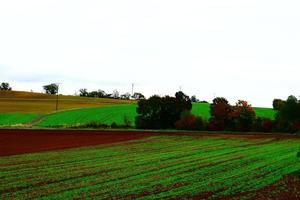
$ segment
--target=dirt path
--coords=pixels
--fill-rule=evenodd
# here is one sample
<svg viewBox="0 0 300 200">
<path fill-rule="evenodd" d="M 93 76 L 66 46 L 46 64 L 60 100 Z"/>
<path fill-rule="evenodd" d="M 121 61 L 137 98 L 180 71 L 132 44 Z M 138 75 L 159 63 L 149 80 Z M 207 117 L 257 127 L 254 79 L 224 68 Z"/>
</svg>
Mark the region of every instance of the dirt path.
<svg viewBox="0 0 300 200">
<path fill-rule="evenodd" d="M 107 144 L 143 138 L 156 135 L 169 135 L 174 136 L 183 135 L 187 135 L 195 137 L 205 137 L 209 136 L 214 137 L 230 138 L 253 139 L 262 139 L 269 138 L 278 140 L 279 139 L 299 139 L 299 137 L 288 135 L 279 135 L 263 134 L 259 133 L 255 134 L 237 134 L 202 132 L 197 133 L 193 132 L 157 132 L 135 131 L 119 131 L 87 130 L 46 130 L 24 129 L 25 130 L 17 129 L 0 129 L 0 156 L 4 156 L 28 153 L 62 149 L 103 144 Z"/>
</svg>

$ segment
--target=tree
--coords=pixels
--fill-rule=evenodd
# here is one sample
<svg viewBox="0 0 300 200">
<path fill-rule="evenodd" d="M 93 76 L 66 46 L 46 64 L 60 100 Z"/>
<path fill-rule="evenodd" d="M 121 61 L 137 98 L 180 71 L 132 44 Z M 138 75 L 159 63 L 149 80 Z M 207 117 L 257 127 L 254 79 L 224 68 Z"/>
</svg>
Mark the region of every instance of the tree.
<svg viewBox="0 0 300 200">
<path fill-rule="evenodd" d="M 213 103 L 210 106 L 210 111 L 211 117 L 209 121 L 209 128 L 212 130 L 224 130 L 224 129 L 229 127 L 231 122 L 232 109 L 228 102 L 226 98 L 220 97 L 216 97 L 218 98 L 213 99 Z"/>
<path fill-rule="evenodd" d="M 96 91 L 90 91 L 92 92 L 88 92 L 87 97 L 93 97 L 97 98 L 98 96 L 98 92 Z"/>
<path fill-rule="evenodd" d="M 137 110 L 137 115 L 135 121 L 136 127 L 139 128 L 151 129 L 150 128 L 158 129 L 161 127 L 160 123 L 160 115 L 162 102 L 162 98 L 156 95 L 153 96 L 152 95 L 149 99 L 139 100 L 136 112 Z"/>
<path fill-rule="evenodd" d="M 299 103 L 296 97 L 292 95 L 290 95 L 287 99 L 285 104 L 282 108 L 280 112 L 281 115 L 289 122 L 293 122 L 300 119 L 300 116 Z"/>
<path fill-rule="evenodd" d="M 9 83 L 3 82 L 2 82 L 0 86 L 0 90 L 3 91 L 9 91 L 13 89 L 9 86 Z"/>
<path fill-rule="evenodd" d="M 175 122 L 179 120 L 181 113 L 185 110 L 191 110 L 192 105 L 190 100 L 188 96 L 181 92 L 178 92 L 175 94 L 176 98 L 170 96 L 160 97 L 156 95 L 153 96 L 148 99 L 143 99 L 138 102 L 137 113 L 138 114 L 135 121 L 137 128 L 153 129 L 157 129 L 174 128 L 175 126 Z"/>
<path fill-rule="evenodd" d="M 291 95 L 292 96 L 289 96 L 278 112 L 276 118 L 276 126 L 277 130 L 284 131 L 289 131 L 296 132 L 300 129 L 297 128 L 299 123 L 300 123 L 300 103 L 297 99 L 296 97 Z"/>
<path fill-rule="evenodd" d="M 47 85 L 43 86 L 43 87 L 47 94 L 57 94 L 58 93 L 59 85 L 54 83 Z"/>
<path fill-rule="evenodd" d="M 199 102 L 199 98 L 198 100 L 194 94 L 192 97 L 191 95 L 191 102 Z"/>
<path fill-rule="evenodd" d="M 121 95 L 120 98 L 123 99 L 129 100 L 131 95 L 129 95 L 131 94 L 127 92 L 127 93 Z"/>
<path fill-rule="evenodd" d="M 136 92 L 132 95 L 132 97 L 133 99 L 138 100 L 145 99 L 145 96 L 143 94 Z"/>
<path fill-rule="evenodd" d="M 80 94 L 79 95 L 83 97 L 89 96 L 88 95 L 87 89 L 83 88 L 85 89 L 81 89 L 79 90 Z"/>
<path fill-rule="evenodd" d="M 279 111 L 282 109 L 286 102 L 280 99 L 274 99 L 273 102 L 273 109 Z"/>
<path fill-rule="evenodd" d="M 191 100 L 190 100 L 189 96 L 185 95 L 182 91 L 177 92 L 175 93 L 175 97 L 177 101 L 177 102 L 179 105 L 179 109 L 187 110 L 191 110 L 192 108 Z M 180 113 L 181 115 L 181 112 Z"/>
<path fill-rule="evenodd" d="M 233 108 L 232 117 L 231 117 L 233 121 L 235 126 L 235 130 L 244 131 L 250 131 L 255 120 L 256 116 L 254 111 L 250 104 L 249 105 L 247 101 L 239 100 Z"/>
<path fill-rule="evenodd" d="M 112 96 L 114 99 L 118 99 L 119 98 L 119 94 L 118 90 L 114 90 L 112 94 Z"/>
<path fill-rule="evenodd" d="M 104 98 L 113 98 L 112 95 L 114 94 L 109 93 L 107 94 L 105 94 Z"/>
</svg>

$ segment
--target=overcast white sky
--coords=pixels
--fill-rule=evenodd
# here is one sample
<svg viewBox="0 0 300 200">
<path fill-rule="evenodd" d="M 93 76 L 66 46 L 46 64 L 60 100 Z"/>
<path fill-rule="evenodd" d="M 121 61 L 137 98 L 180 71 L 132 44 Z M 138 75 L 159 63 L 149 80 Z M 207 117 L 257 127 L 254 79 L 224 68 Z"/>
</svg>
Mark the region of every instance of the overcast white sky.
<svg viewBox="0 0 300 200">
<path fill-rule="evenodd" d="M 42 91 L 42 85 L 54 82 L 62 83 L 60 93 L 71 94 L 82 87 L 89 90 L 102 89 L 109 93 L 116 89 L 123 93 L 131 91 L 131 83 L 135 82 L 135 90 L 147 94 L 173 95 L 181 86 L 183 91 L 189 95 L 195 94 L 199 99 L 211 101 L 214 96 L 224 96 L 233 104 L 239 99 L 247 100 L 254 106 L 271 106 L 274 98 L 286 99 L 289 94 L 300 95 L 300 0 L 294 0 L 184 0 L 108 0 L 104 1 L 96 0 L 25 0 L 0 0 L 0 82 L 7 81 L 16 90 L 25 90 Z"/>
</svg>

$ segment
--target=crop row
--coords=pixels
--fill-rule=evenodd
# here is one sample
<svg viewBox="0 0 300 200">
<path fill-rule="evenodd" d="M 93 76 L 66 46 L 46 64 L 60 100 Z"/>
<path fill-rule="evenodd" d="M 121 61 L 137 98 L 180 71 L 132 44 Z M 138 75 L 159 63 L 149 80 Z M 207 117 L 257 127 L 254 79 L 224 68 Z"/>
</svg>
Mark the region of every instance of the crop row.
<svg viewBox="0 0 300 200">
<path fill-rule="evenodd" d="M 38 198 L 69 199 L 79 197 L 94 197 L 98 196 L 105 199 L 118 198 L 143 198 L 147 199 L 164 198 L 183 196 L 193 196 L 207 192 L 214 192 L 214 197 L 232 195 L 237 192 L 247 192 L 261 188 L 279 179 L 284 175 L 300 169 L 300 164 L 297 159 L 296 152 L 300 146 L 300 141 L 284 140 L 280 141 L 260 140 L 253 141 L 237 139 L 208 138 L 201 138 L 186 136 L 156 136 L 137 141 L 120 143 L 116 145 L 105 145 L 86 148 L 4 157 L 0 158 L 0 198 L 7 198 L 11 195 L 17 198 L 27 199 Z"/>
</svg>

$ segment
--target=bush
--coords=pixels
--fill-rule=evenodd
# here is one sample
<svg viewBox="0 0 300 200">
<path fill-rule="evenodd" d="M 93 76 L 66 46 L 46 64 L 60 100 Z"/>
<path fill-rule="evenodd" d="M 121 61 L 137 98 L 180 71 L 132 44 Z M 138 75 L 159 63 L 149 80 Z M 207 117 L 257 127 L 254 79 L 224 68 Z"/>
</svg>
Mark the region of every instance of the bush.
<svg viewBox="0 0 300 200">
<path fill-rule="evenodd" d="M 90 122 L 89 123 L 77 126 L 75 127 L 78 128 L 109 128 L 109 125 L 94 121 Z"/>
<path fill-rule="evenodd" d="M 175 124 L 175 128 L 181 130 L 203 130 L 204 126 L 204 123 L 202 118 L 201 117 L 197 117 L 194 115 L 189 111 L 184 111 L 181 116 L 181 117 Z"/>
<path fill-rule="evenodd" d="M 262 127 L 264 132 L 271 132 L 273 128 L 273 121 L 269 119 L 263 119 L 262 122 Z"/>
<path fill-rule="evenodd" d="M 263 118 L 259 117 L 258 117 L 254 120 L 252 127 L 252 131 L 257 132 L 263 132 Z"/>
<path fill-rule="evenodd" d="M 211 131 L 218 131 L 219 130 L 219 126 L 215 120 L 211 119 L 208 123 L 207 125 L 207 129 Z"/>
<path fill-rule="evenodd" d="M 290 131 L 293 133 L 300 133 L 300 121 L 295 121 L 297 122 L 293 122 L 290 126 Z"/>
<path fill-rule="evenodd" d="M 297 157 L 300 158 L 300 150 L 297 154 Z"/>
<path fill-rule="evenodd" d="M 110 127 L 113 128 L 119 128 L 119 126 L 114 122 L 113 122 Z"/>
</svg>

